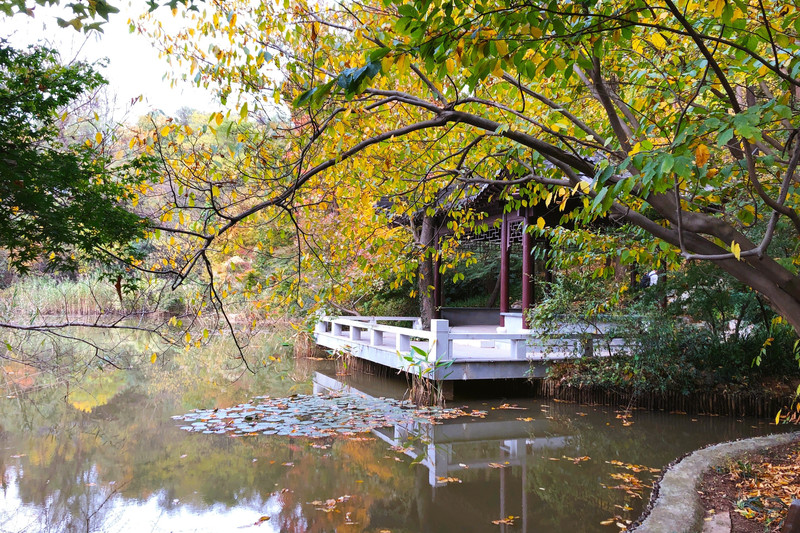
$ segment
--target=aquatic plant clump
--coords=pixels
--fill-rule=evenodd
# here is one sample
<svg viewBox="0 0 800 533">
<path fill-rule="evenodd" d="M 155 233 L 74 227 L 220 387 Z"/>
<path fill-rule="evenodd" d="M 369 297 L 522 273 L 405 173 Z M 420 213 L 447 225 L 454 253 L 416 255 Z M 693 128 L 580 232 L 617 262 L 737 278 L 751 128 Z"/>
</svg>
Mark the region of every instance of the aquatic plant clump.
<svg viewBox="0 0 800 533">
<path fill-rule="evenodd" d="M 435 424 L 443 420 L 467 416 L 484 418 L 486 411 L 467 411 L 456 408 L 425 407 L 413 408 L 395 399 L 366 397 L 353 395 L 295 395 L 283 398 L 256 397 L 253 403 L 247 403 L 228 408 L 197 410 L 172 418 L 188 423 L 180 429 L 208 434 L 229 434 L 233 437 L 259 435 L 274 435 L 315 439 L 336 436 L 348 436 L 398 424 L 412 424 L 416 423 Z"/>
</svg>

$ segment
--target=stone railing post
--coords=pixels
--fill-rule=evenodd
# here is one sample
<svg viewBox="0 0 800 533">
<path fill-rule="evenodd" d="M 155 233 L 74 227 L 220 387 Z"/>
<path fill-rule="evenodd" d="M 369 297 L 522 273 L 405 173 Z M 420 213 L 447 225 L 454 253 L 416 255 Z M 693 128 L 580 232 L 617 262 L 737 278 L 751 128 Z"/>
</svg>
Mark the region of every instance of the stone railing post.
<svg viewBox="0 0 800 533">
<path fill-rule="evenodd" d="M 433 319 L 431 322 L 431 338 L 429 342 L 429 358 L 433 355 L 433 361 L 442 361 L 449 360 L 451 356 L 449 348 L 450 347 L 449 338 L 449 321 L 442 319 Z"/>
<path fill-rule="evenodd" d="M 522 360 L 526 359 L 527 355 L 527 339 L 523 338 L 524 339 L 514 339 L 510 340 L 510 359 Z"/>
<path fill-rule="evenodd" d="M 379 346 L 383 344 L 383 332 L 377 329 L 371 328 L 370 331 L 370 344 L 373 346 Z"/>
<path fill-rule="evenodd" d="M 397 333 L 395 337 L 396 339 L 396 349 L 400 354 L 404 354 L 411 351 L 411 337 L 408 335 L 400 333 Z"/>
</svg>

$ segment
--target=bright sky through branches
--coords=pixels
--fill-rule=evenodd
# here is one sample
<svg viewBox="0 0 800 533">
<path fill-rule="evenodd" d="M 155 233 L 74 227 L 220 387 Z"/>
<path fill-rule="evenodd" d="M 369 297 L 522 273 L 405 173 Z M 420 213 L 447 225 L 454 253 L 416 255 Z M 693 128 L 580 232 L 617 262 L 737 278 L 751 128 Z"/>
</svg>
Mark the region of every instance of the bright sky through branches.
<svg viewBox="0 0 800 533">
<path fill-rule="evenodd" d="M 128 19 L 136 17 L 147 9 L 142 2 L 141 7 L 119 4 L 121 12 L 110 16 L 110 21 L 104 25 L 104 34 L 93 32 L 88 35 L 66 28 L 59 28 L 55 21 L 56 10 L 37 7 L 33 18 L 22 15 L 11 17 L 0 17 L 0 38 L 8 39 L 13 46 L 24 46 L 36 43 L 43 43 L 60 51 L 63 61 L 68 62 L 76 58 L 94 62 L 108 57 L 108 65 L 99 69 L 109 82 L 109 98 L 116 98 L 115 108 L 119 114 L 131 108 L 131 102 L 140 96 L 144 98 L 131 109 L 126 118 L 133 119 L 152 110 L 161 110 L 168 114 L 173 114 L 181 107 L 194 108 L 203 111 L 215 110 L 219 107 L 210 91 L 193 87 L 189 82 L 170 87 L 170 81 L 163 78 L 169 67 L 144 36 L 129 33 Z M 167 10 L 163 10 L 167 19 L 172 19 Z"/>
</svg>

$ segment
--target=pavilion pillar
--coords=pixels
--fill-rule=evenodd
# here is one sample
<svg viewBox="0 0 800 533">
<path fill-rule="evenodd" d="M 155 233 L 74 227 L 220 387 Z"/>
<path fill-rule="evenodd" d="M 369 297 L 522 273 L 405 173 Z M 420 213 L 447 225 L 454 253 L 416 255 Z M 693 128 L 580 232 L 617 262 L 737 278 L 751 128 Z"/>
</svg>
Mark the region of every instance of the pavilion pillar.
<svg viewBox="0 0 800 533">
<path fill-rule="evenodd" d="M 500 253 L 500 301 L 499 305 L 500 309 L 500 326 L 505 326 L 505 318 L 502 313 L 507 313 L 509 310 L 509 289 L 510 267 L 510 230 L 508 216 L 503 212 L 501 224 Z"/>
<path fill-rule="evenodd" d="M 522 301 L 523 323 L 526 328 L 530 327 L 527 312 L 535 303 L 535 263 L 533 255 L 534 241 L 533 236 L 528 230 L 531 223 L 531 219 L 530 212 L 526 209 L 524 213 L 524 222 L 522 240 Z"/>
<path fill-rule="evenodd" d="M 434 318 L 439 319 L 441 318 L 441 310 L 443 298 L 442 289 L 442 279 L 440 271 L 441 263 L 441 247 L 439 238 L 437 236 L 436 243 L 436 257 L 434 263 L 433 281 L 434 291 L 434 307 L 433 314 Z"/>
</svg>

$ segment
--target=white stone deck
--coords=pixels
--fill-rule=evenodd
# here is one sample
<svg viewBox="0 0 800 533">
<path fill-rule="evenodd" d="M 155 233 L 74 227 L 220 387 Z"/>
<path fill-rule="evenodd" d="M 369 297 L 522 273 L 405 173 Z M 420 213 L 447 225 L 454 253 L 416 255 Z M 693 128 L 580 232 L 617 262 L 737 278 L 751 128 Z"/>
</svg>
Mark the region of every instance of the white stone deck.
<svg viewBox="0 0 800 533">
<path fill-rule="evenodd" d="M 403 327 L 388 324 L 406 323 L 417 324 L 419 319 L 412 317 L 325 317 L 320 319 L 315 330 L 316 344 L 335 350 L 348 352 L 352 356 L 396 369 L 442 381 L 543 377 L 548 363 L 586 355 L 607 356 L 610 348 L 597 342 L 603 331 L 581 331 L 573 326 L 560 331 L 557 337 L 543 340 L 530 330 L 506 331 L 496 326 L 482 325 L 451 327 L 447 320 L 432 320 L 430 331 L 414 327 Z"/>
</svg>

